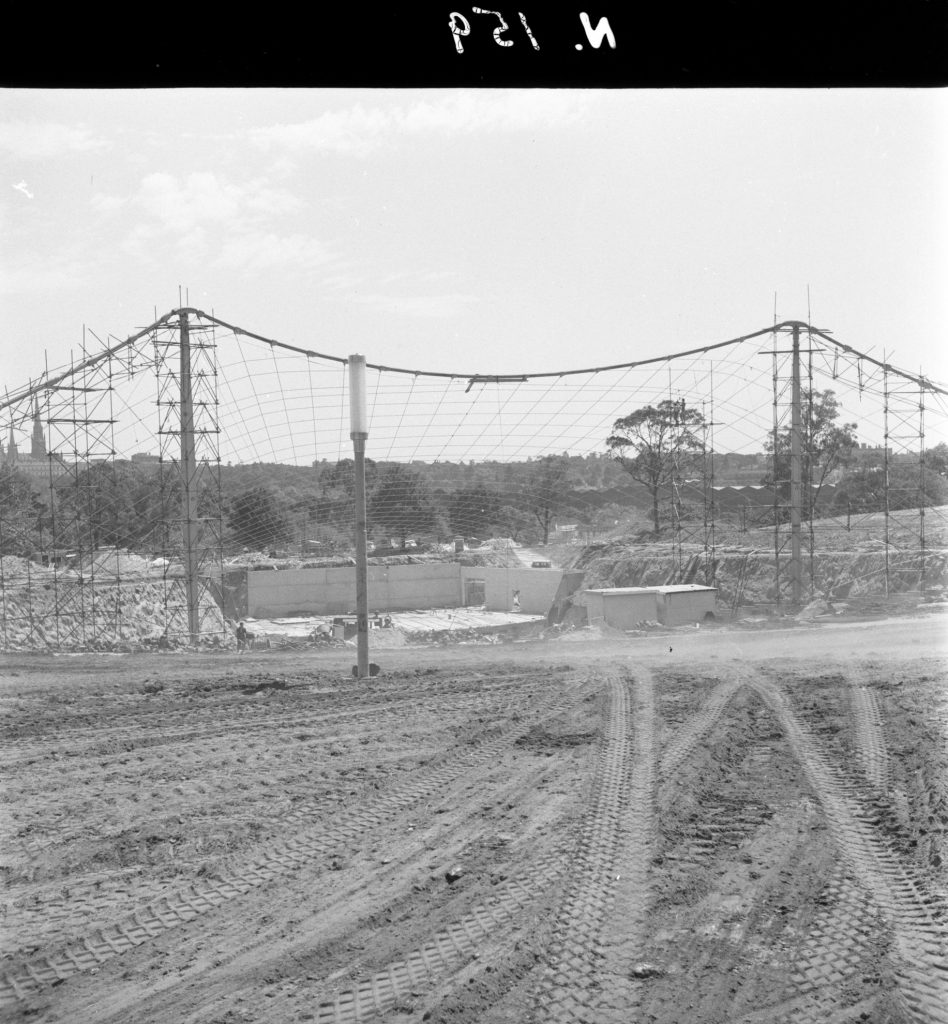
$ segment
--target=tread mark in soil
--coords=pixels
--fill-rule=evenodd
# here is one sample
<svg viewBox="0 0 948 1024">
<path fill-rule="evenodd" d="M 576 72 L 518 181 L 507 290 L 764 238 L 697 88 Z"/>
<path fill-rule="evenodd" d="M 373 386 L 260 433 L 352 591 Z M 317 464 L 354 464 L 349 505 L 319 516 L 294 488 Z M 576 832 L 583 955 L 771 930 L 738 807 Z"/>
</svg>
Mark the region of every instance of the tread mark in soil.
<svg viewBox="0 0 948 1024">
<path fill-rule="evenodd" d="M 841 865 L 836 871 L 821 898 L 824 907 L 816 917 L 792 967 L 792 978 L 796 992 L 801 994 L 784 1019 L 790 1024 L 823 1024 L 838 1007 L 836 1003 L 837 987 L 863 972 L 862 964 L 870 943 L 868 938 L 879 926 L 871 898 L 860 889 L 852 871 Z"/>
<path fill-rule="evenodd" d="M 894 949 L 899 961 L 894 965 L 905 1010 L 913 1020 L 930 1024 L 948 1024 L 948 926 L 930 909 L 936 902 L 910 874 L 908 869 L 879 838 L 870 812 L 866 811 L 857 786 L 842 769 L 830 763 L 820 750 L 820 745 L 794 715 L 784 694 L 774 685 L 758 680 L 749 683 L 773 709 L 804 772 L 824 810 L 828 825 L 841 853 L 850 863 L 859 884 L 866 889 L 894 931 Z"/>
<path fill-rule="evenodd" d="M 654 746 L 655 700 L 653 679 L 638 670 L 633 692 L 635 704 L 632 720 L 634 724 L 634 745 L 627 792 L 623 804 L 613 901 L 602 938 L 603 954 L 598 1020 L 603 1023 L 627 1024 L 637 1004 L 638 989 L 630 979 L 630 966 L 641 958 L 649 903 L 649 867 L 654 849 L 655 831 L 655 755 Z"/>
<path fill-rule="evenodd" d="M 714 687 L 701 707 L 677 732 L 663 754 L 660 764 L 660 774 L 666 778 L 680 766 L 703 736 L 713 727 L 737 692 L 746 683 L 743 678 L 726 680 Z"/>
<path fill-rule="evenodd" d="M 551 1022 L 571 1021 L 605 1014 L 611 1019 L 625 1006 L 623 1020 L 627 1020 L 632 984 L 623 969 L 637 943 L 644 916 L 648 856 L 652 835 L 654 695 L 651 677 L 644 676 L 635 684 L 637 741 L 630 757 L 631 712 L 627 682 L 610 680 L 610 708 L 590 809 L 571 863 L 572 880 L 559 914 L 533 1001 L 544 1020 Z M 603 932 L 616 908 L 617 894 L 622 913 L 630 912 L 632 919 L 624 923 L 627 937 L 609 946 L 603 945 Z M 628 885 L 615 886 L 623 867 L 629 874 Z"/>
<path fill-rule="evenodd" d="M 566 870 L 567 853 L 555 852 L 535 864 L 528 875 L 509 880 L 499 887 L 494 901 L 477 905 L 469 914 L 439 931 L 424 946 L 409 953 L 405 959 L 393 962 L 372 977 L 320 1004 L 316 1014 L 316 1024 L 352 1024 L 392 1009 L 399 1000 L 420 989 L 428 987 L 442 977 L 453 972 L 477 953 L 479 945 L 499 929 L 509 926 L 525 906 L 541 897 Z"/>
<path fill-rule="evenodd" d="M 890 786 L 890 770 L 880 711 L 875 693 L 868 687 L 854 683 L 850 689 L 855 720 L 855 731 L 857 755 L 865 777 L 878 791 L 887 792 Z"/>
<path fill-rule="evenodd" d="M 476 766 L 492 760 L 523 728 L 516 723 L 488 739 L 436 765 L 422 778 L 413 779 L 351 810 L 343 812 L 332 825 L 301 831 L 248 862 L 246 867 L 223 881 L 192 887 L 151 902 L 117 924 L 98 929 L 50 955 L 17 965 L 0 977 L 0 1009 L 11 1006 L 43 988 L 101 964 L 170 929 L 217 908 L 221 904 L 316 859 L 338 852 L 342 844 L 359 839 L 362 835 L 437 792 Z M 545 710 L 551 714 L 559 713 L 582 698 L 575 692 L 550 701 Z"/>
</svg>

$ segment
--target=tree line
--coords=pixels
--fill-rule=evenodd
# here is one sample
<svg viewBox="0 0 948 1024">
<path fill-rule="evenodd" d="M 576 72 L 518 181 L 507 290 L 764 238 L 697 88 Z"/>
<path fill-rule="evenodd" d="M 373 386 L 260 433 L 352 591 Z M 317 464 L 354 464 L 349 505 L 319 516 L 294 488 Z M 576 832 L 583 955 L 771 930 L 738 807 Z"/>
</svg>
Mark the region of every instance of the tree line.
<svg viewBox="0 0 948 1024">
<path fill-rule="evenodd" d="M 410 541 L 499 536 L 526 543 L 546 544 L 557 521 L 568 518 L 594 530 L 610 528 L 631 505 L 647 513 L 651 535 L 659 537 L 675 517 L 697 516 L 694 497 L 682 498 L 687 483 L 708 480 L 707 424 L 701 411 L 682 400 L 670 399 L 635 410 L 616 421 L 600 455 L 551 454 L 524 462 L 405 464 L 366 460 L 367 520 L 374 542 L 404 551 Z M 173 468 L 118 460 L 90 465 L 57 480 L 53 494 L 37 492 L 28 478 L 7 465 L 0 467 L 0 551 L 22 553 L 59 548 L 119 547 L 148 552 L 170 551 L 176 545 L 181 502 L 180 483 Z M 294 548 L 325 553 L 349 549 L 354 515 L 354 466 L 351 458 L 304 467 L 259 464 L 206 468 L 196 482 L 198 516 L 221 528 L 224 551 Z M 942 443 L 926 452 L 923 461 L 881 460 L 878 450 L 865 450 L 858 444 L 855 423 L 841 422 L 841 409 L 833 391 L 804 392 L 802 407 L 802 514 L 878 511 L 910 507 L 948 503 L 948 446 Z M 714 455 L 716 472 L 730 463 L 746 474 L 759 470 L 758 482 L 774 489 L 784 510 L 790 494 L 790 427 L 763 438 L 763 456 Z M 820 497 L 830 479 L 838 480 L 829 509 Z"/>
</svg>

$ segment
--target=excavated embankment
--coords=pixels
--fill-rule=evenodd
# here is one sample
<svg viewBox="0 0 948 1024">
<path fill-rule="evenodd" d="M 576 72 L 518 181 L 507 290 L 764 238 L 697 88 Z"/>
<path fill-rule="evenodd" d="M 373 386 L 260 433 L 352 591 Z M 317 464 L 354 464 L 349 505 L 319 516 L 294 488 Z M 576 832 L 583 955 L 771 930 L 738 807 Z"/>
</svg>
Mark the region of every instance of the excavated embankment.
<svg viewBox="0 0 948 1024">
<path fill-rule="evenodd" d="M 585 572 L 585 588 L 654 586 L 672 583 L 706 583 L 706 565 L 713 567 L 713 585 L 718 588 L 718 603 L 728 607 L 774 603 L 779 593 L 786 599 L 790 576 L 789 550 L 780 554 L 758 548 L 730 547 L 718 549 L 710 561 L 699 546 L 682 547 L 680 561 L 677 550 L 668 544 L 632 545 L 621 541 L 587 548 L 571 567 Z M 887 558 L 885 550 L 824 552 L 804 556 L 804 586 L 811 596 L 840 601 L 921 590 L 937 591 L 948 586 L 948 553 L 945 549 L 906 552 L 890 551 Z"/>
<path fill-rule="evenodd" d="M 11 555 L 0 558 L 0 646 L 7 651 L 80 650 L 137 650 L 150 648 L 188 646 L 190 635 L 184 579 L 166 576 L 160 567 L 150 566 L 146 561 L 124 553 L 120 558 L 95 566 L 96 573 L 60 569 L 56 571 Z M 206 589 L 199 594 L 199 625 L 208 642 L 220 646 L 235 646 L 235 641 L 216 600 Z"/>
</svg>

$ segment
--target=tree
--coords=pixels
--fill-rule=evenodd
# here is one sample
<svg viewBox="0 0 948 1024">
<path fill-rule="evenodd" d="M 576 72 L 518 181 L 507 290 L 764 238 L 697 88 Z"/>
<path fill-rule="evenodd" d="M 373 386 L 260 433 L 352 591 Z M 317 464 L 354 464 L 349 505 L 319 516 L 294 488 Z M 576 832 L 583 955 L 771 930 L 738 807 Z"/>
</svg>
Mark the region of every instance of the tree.
<svg viewBox="0 0 948 1024">
<path fill-rule="evenodd" d="M 887 482 L 885 468 L 877 463 L 856 465 L 845 473 L 836 490 L 834 498 L 834 512 L 866 513 L 882 511 L 888 506 L 890 511 L 936 506 L 948 502 L 948 480 L 927 468 L 925 472 L 920 475 L 918 463 L 894 462 L 889 465 Z M 886 490 L 888 490 L 888 504 L 886 500 Z"/>
<path fill-rule="evenodd" d="M 459 489 L 448 496 L 445 503 L 450 528 L 454 533 L 462 535 L 480 534 L 486 532 L 496 520 L 500 506 L 500 500 L 498 494 L 481 483 Z"/>
<path fill-rule="evenodd" d="M 132 548 L 138 546 L 161 517 L 160 502 L 160 487 L 156 486 L 154 474 L 131 462 L 118 461 L 89 464 L 74 477 L 64 477 L 57 483 L 55 509 L 58 538 L 72 544 L 90 544 L 94 548 L 105 546 Z"/>
<path fill-rule="evenodd" d="M 231 500 L 227 514 L 228 524 L 237 543 L 256 550 L 262 550 L 289 540 L 292 535 L 292 526 L 286 511 L 271 490 L 263 486 L 255 487 Z"/>
<path fill-rule="evenodd" d="M 666 399 L 653 406 L 645 406 L 614 422 L 612 435 L 606 441 L 610 455 L 632 478 L 645 486 L 651 498 L 653 532 L 656 537 L 660 532 L 659 496 L 662 491 L 681 479 L 696 466 L 704 448 L 702 432 L 705 422 L 702 412 L 687 406 L 684 399 L 676 400 Z"/>
<path fill-rule="evenodd" d="M 924 453 L 924 460 L 926 468 L 942 477 L 948 477 L 948 443 L 941 442 L 928 450 Z"/>
<path fill-rule="evenodd" d="M 504 505 L 496 512 L 495 524 L 501 536 L 508 537 L 516 543 L 534 543 L 534 518 L 528 513 L 512 505 Z"/>
<path fill-rule="evenodd" d="M 418 474 L 403 464 L 392 464 L 381 471 L 368 503 L 368 518 L 370 526 L 378 526 L 400 540 L 400 546 L 403 551 L 409 534 L 429 530 L 435 526 L 437 512 L 426 481 Z"/>
<path fill-rule="evenodd" d="M 833 472 L 852 463 L 859 447 L 855 433 L 856 423 L 837 424 L 841 409 L 833 391 L 813 392 L 805 387 L 801 392 L 801 454 L 802 516 L 808 516 L 817 505 L 821 489 Z M 777 435 L 776 446 L 772 433 L 764 443 L 765 450 L 770 457 L 770 468 L 761 482 L 765 485 L 776 489 L 778 495 L 786 502 L 790 497 L 792 427 L 788 427 Z"/>
<path fill-rule="evenodd" d="M 0 554 L 14 553 L 27 557 L 38 545 L 41 517 L 46 510 L 33 491 L 32 482 L 27 474 L 6 465 L 0 465 Z"/>
<path fill-rule="evenodd" d="M 331 525 L 340 531 L 351 534 L 354 515 L 355 489 L 355 464 L 353 459 L 347 458 L 339 461 L 332 467 L 320 472 L 318 493 L 315 499 L 309 503 L 308 510 L 317 523 Z M 371 493 L 378 479 L 379 471 L 377 463 L 369 458 L 365 458 L 365 485 L 367 494 Z"/>
<path fill-rule="evenodd" d="M 535 518 L 542 533 L 542 542 L 545 546 L 549 541 L 549 534 L 557 515 L 565 506 L 569 468 L 569 458 L 565 455 L 546 455 L 535 462 L 529 475 L 524 497 L 524 502 L 527 509 Z"/>
</svg>

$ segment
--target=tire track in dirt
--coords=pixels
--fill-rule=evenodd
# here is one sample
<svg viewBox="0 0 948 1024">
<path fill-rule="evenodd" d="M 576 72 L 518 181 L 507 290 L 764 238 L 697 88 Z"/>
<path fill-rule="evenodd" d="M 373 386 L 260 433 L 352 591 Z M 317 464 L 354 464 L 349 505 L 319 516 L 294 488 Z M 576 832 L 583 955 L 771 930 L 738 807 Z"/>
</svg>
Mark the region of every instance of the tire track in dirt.
<svg viewBox="0 0 948 1024">
<path fill-rule="evenodd" d="M 637 669 L 633 693 L 632 723 L 634 728 L 632 760 L 618 839 L 619 854 L 615 862 L 616 876 L 612 902 L 602 936 L 602 960 L 599 970 L 601 987 L 597 1020 L 603 1024 L 627 1024 L 637 1005 L 638 986 L 630 977 L 630 969 L 642 956 L 650 896 L 649 869 L 655 845 L 655 704 L 654 681 L 643 669 Z"/>
<path fill-rule="evenodd" d="M 240 764 L 235 764 L 233 746 L 210 758 L 207 746 L 177 745 L 163 749 L 157 781 L 152 770 L 150 783 L 164 788 L 164 810 L 168 816 L 192 817 L 202 804 L 219 800 L 232 791 L 236 774 L 253 778 L 272 778 L 281 757 L 280 734 L 267 733 L 268 751 L 253 751 L 253 743 L 241 748 Z M 85 884 L 65 878 L 20 885 L 7 921 L 9 932 L 29 934 L 34 945 L 51 934 L 62 936 L 64 928 L 87 921 L 91 910 L 100 914 L 109 907 L 108 890 L 117 884 L 120 890 L 113 902 L 126 902 L 128 876 Z M 99 843 L 108 837 L 107 823 L 125 814 L 133 820 L 141 814 L 140 783 L 154 762 L 156 751 L 148 762 L 125 752 L 115 771 L 107 772 L 99 759 L 84 767 L 89 779 L 100 784 L 104 774 L 108 788 L 82 797 L 84 817 L 95 817 L 103 823 L 96 834 Z M 44 792 L 43 776 L 24 772 L 20 788 L 11 781 L 5 799 L 23 801 L 49 825 L 55 825 L 58 843 L 68 840 L 68 822 L 75 809 L 75 790 L 86 778 L 74 764 L 69 774 L 70 790 L 57 797 L 54 786 L 62 783 L 62 767 L 50 767 L 47 772 L 49 791 Z M 315 815 L 335 809 L 337 798 L 325 792 L 314 793 L 311 781 L 298 785 L 291 782 L 281 784 L 283 800 L 275 801 L 269 791 L 260 793 L 253 812 L 255 825 L 268 822 L 306 826 Z M 502 715 L 517 713 L 534 703 L 531 694 L 499 686 L 451 704 L 451 715 L 470 718 L 483 714 Z M 370 708 L 369 733 L 391 728 L 391 715 L 406 712 L 404 704 Z M 49 840 L 41 836 L 27 842 L 11 843 L 28 862 L 47 853 Z M 331 714 L 312 723 L 321 730 L 310 737 L 324 745 L 328 738 L 325 732 L 340 720 Z M 366 709 L 344 713 L 347 720 L 366 722 Z M 286 724 L 285 730 L 298 738 L 304 725 L 298 720 Z M 298 776 L 303 769 L 292 763 L 287 767 Z M 411 701 L 412 715 L 423 711 Z M 291 709 L 280 714 L 280 723 L 292 713 Z M 444 716 L 445 708 L 437 707 L 438 715 Z M 239 736 L 243 739 L 252 733 L 249 729 Z M 563 681 L 567 686 L 574 677 L 568 676 Z"/>
<path fill-rule="evenodd" d="M 7 756 L 0 758 L 0 766 L 8 773 L 28 767 L 33 778 L 45 774 L 53 777 L 63 769 L 61 765 L 51 767 L 35 762 L 48 759 L 50 745 L 54 746 L 59 758 L 94 758 L 96 772 L 118 762 L 136 750 L 224 738 L 235 732 L 245 735 L 268 734 L 279 728 L 298 731 L 303 728 L 364 721 L 367 709 L 380 716 L 401 711 L 408 699 L 417 704 L 418 712 L 439 711 L 448 706 L 453 711 L 468 711 L 497 697 L 517 698 L 519 680 L 512 680 L 461 692 L 446 687 L 441 693 L 432 688 L 405 688 L 401 694 L 389 691 L 384 695 L 371 695 L 360 700 L 358 695 L 343 693 L 326 708 L 301 713 L 301 705 L 295 704 L 261 712 L 258 704 L 224 712 L 215 709 L 208 724 L 194 725 L 195 709 L 146 714 L 152 721 L 143 722 L 137 713 L 131 712 L 121 724 L 58 731 L 54 734 L 30 739 L 32 747 L 16 749 L 21 742 L 14 738 L 6 741 Z M 109 749 L 110 741 L 124 744 L 120 753 Z M 80 745 L 69 750 L 70 744 L 89 744 L 84 750 Z M 152 731 L 155 724 L 160 725 L 160 732 Z"/>
<path fill-rule="evenodd" d="M 315 1016 L 316 1024 L 353 1024 L 392 1009 L 399 1001 L 415 992 L 429 988 L 442 978 L 454 973 L 475 957 L 483 943 L 496 938 L 496 933 L 510 928 L 523 908 L 538 900 L 550 886 L 555 885 L 566 871 L 568 854 L 560 849 L 534 863 L 529 872 L 503 883 L 492 900 L 475 906 L 470 913 L 440 930 L 426 943 L 358 984 L 318 1004 Z"/>
<path fill-rule="evenodd" d="M 679 729 L 661 757 L 659 773 L 664 777 L 668 777 L 679 768 L 700 740 L 712 729 L 736 694 L 748 681 L 740 676 L 725 680 L 714 687 L 696 713 Z"/>
<path fill-rule="evenodd" d="M 855 874 L 846 864 L 837 868 L 818 901 L 821 907 L 793 964 L 791 978 L 797 995 L 783 1018 L 788 1024 L 822 1024 L 840 1009 L 840 987 L 854 979 L 863 977 L 864 964 L 871 945 L 870 938 L 879 927 L 878 914 L 870 896 L 859 887 Z"/>
<path fill-rule="evenodd" d="M 869 783 L 882 793 L 888 792 L 891 786 L 891 772 L 884 734 L 881 713 L 876 696 L 872 689 L 853 680 L 850 689 L 855 726 L 856 755 L 863 772 Z"/>
<path fill-rule="evenodd" d="M 647 889 L 635 889 L 633 884 L 644 885 L 648 850 L 651 842 L 653 693 L 651 676 L 643 676 L 635 683 L 636 743 L 630 757 L 632 727 L 628 681 L 609 679 L 609 711 L 591 805 L 570 864 L 572 880 L 555 925 L 533 1000 L 536 1017 L 551 1023 L 588 1019 L 599 1011 L 611 1017 L 629 994 L 630 980 L 617 972 L 617 963 L 625 960 L 637 943 Z M 615 907 L 620 862 L 630 874 L 630 885 L 622 888 L 620 904 L 633 914 L 624 937 L 605 948 L 603 932 Z M 605 993 L 608 1006 L 600 1006 L 604 968 L 609 971 Z"/>
<path fill-rule="evenodd" d="M 49 985 L 59 983 L 80 972 L 91 969 L 175 927 L 188 922 L 315 859 L 339 852 L 372 830 L 412 806 L 434 795 L 466 772 L 495 758 L 521 731 L 519 723 L 501 730 L 464 753 L 450 755 L 418 778 L 411 779 L 346 812 L 328 826 L 306 829 L 248 860 L 244 866 L 222 881 L 193 886 L 150 902 L 115 925 L 97 929 L 55 953 L 16 966 L 0 978 L 0 1009 L 24 1000 Z M 545 715 L 557 714 L 582 699 L 579 693 L 555 697 L 544 709 Z M 287 817 L 290 824 L 304 817 L 304 811 Z"/>
<path fill-rule="evenodd" d="M 487 963 L 497 949 L 509 951 L 522 928 L 525 907 L 548 901 L 564 868 L 569 832 L 561 829 L 553 851 L 553 871 L 545 870 L 551 855 L 542 856 L 543 876 L 536 886 L 531 878 L 542 858 L 530 859 L 538 844 L 545 845 L 542 831 L 522 838 L 517 866 L 483 861 L 483 794 L 489 790 L 493 805 L 518 804 L 525 793 L 536 794 L 549 780 L 550 764 L 541 756 L 521 758 L 519 770 L 501 773 L 492 760 L 439 796 L 451 809 L 445 819 L 429 817 L 429 830 L 412 826 L 413 842 L 405 844 L 404 822 L 391 821 L 371 841 L 385 850 L 390 841 L 397 858 L 372 876 L 379 896 L 365 899 L 365 892 L 346 867 L 334 878 L 313 865 L 278 890 L 271 888 L 272 900 L 262 909 L 267 893 L 216 915 L 203 930 L 182 937 L 180 949 L 223 943 L 212 963 L 187 968 L 187 977 L 159 978 L 151 993 L 143 986 L 116 991 L 108 1011 L 96 1005 L 95 1021 L 174 1020 L 186 998 L 190 1020 L 229 1020 L 234 1013 L 241 1019 L 287 1021 L 298 1019 L 300 1012 L 333 1003 L 346 991 L 355 991 L 394 966 L 395 988 L 378 979 L 374 991 L 402 1003 L 416 1002 L 421 991 L 431 991 L 445 975 L 448 990 L 460 974 Z M 464 900 L 465 883 L 453 897 L 453 884 L 435 883 L 436 906 L 429 904 L 425 882 L 433 866 L 421 867 L 435 852 L 442 864 L 471 861 L 471 881 L 476 891 L 486 869 L 490 886 L 478 898 L 486 906 L 464 925 L 479 945 L 464 964 L 453 958 L 441 932 L 447 931 L 463 942 L 457 929 L 476 899 Z M 404 989 L 406 974 L 401 964 L 406 949 L 427 950 L 432 931 L 440 935 L 434 952 L 424 952 L 423 960 L 435 973 L 425 986 L 416 981 Z M 286 901 L 287 885 L 299 884 L 308 895 L 302 902 L 313 909 L 287 934 L 285 917 L 270 918 L 270 911 Z M 545 806 L 573 806 L 586 786 L 584 774 L 572 774 L 565 789 L 558 783 Z M 372 923 L 382 917 L 391 927 L 393 915 L 404 940 L 393 946 Z M 342 950 L 363 949 L 361 954 L 348 953 L 325 978 L 325 964 Z M 487 847 L 509 850 L 507 838 Z M 279 965 L 289 959 L 296 965 L 286 974 Z M 87 1019 L 74 1004 L 74 1019 Z M 161 956 L 167 940 L 150 955 Z M 439 926 L 430 925 L 431 914 L 438 915 Z M 450 970 L 438 969 L 442 956 Z M 437 907 L 439 890 L 445 902 Z M 505 873 L 495 879 L 494 868 Z"/>
<path fill-rule="evenodd" d="M 866 889 L 893 930 L 894 948 L 898 958 L 895 967 L 899 988 L 907 1013 L 917 1022 L 948 1022 L 948 927 L 945 923 L 945 911 L 879 838 L 876 821 L 853 780 L 824 756 L 817 741 L 794 715 L 784 694 L 772 683 L 756 680 L 749 683 L 774 711 L 806 776 L 825 813 L 829 827 L 842 855 L 849 863 L 859 884 Z M 845 969 L 845 961 L 840 960 L 840 969 Z"/>
<path fill-rule="evenodd" d="M 238 737 L 242 741 L 265 735 L 271 747 L 277 746 L 288 737 L 298 737 L 310 729 L 318 730 L 311 738 L 325 742 L 334 736 L 329 730 L 349 722 L 362 727 L 349 733 L 354 738 L 390 729 L 392 719 L 405 712 L 406 704 L 402 703 L 371 709 L 373 717 L 367 721 L 367 709 L 363 708 L 336 714 L 313 714 L 296 717 L 290 708 L 279 716 L 244 724 L 239 728 L 210 726 L 180 734 L 170 733 L 163 729 L 158 737 L 143 737 L 145 743 L 129 738 L 130 748 L 103 758 L 92 751 L 64 755 L 72 759 L 66 767 L 62 762 L 29 767 L 18 780 L 8 773 L 7 796 L 12 799 L 20 792 L 19 780 L 31 790 L 46 788 L 49 793 L 44 799 L 44 810 L 54 812 L 59 804 L 69 809 L 74 799 L 70 791 L 58 799 L 54 796 L 57 782 L 68 767 L 71 784 L 100 781 L 105 773 L 112 772 L 111 782 L 119 783 L 142 776 L 142 764 L 136 751 L 148 750 L 151 757 L 161 757 L 161 776 L 168 779 L 177 771 L 199 776 L 201 781 L 190 786 L 177 778 L 172 785 L 179 796 L 199 798 L 215 783 L 214 764 L 208 757 L 210 740 Z M 445 716 L 446 711 L 457 717 L 471 717 L 479 713 L 503 714 L 530 705 L 534 697 L 515 691 L 502 691 L 477 694 L 468 700 L 446 697 L 443 702 L 429 703 L 422 698 L 410 704 L 412 714 L 430 713 Z M 232 783 L 232 750 L 222 752 L 221 776 L 226 786 Z M 241 752 L 244 758 L 265 756 L 265 752 L 254 752 L 248 747 Z M 111 804 L 115 798 L 109 792 L 97 798 L 104 804 Z M 241 772 L 252 772 L 252 766 L 242 762 Z"/>
</svg>

